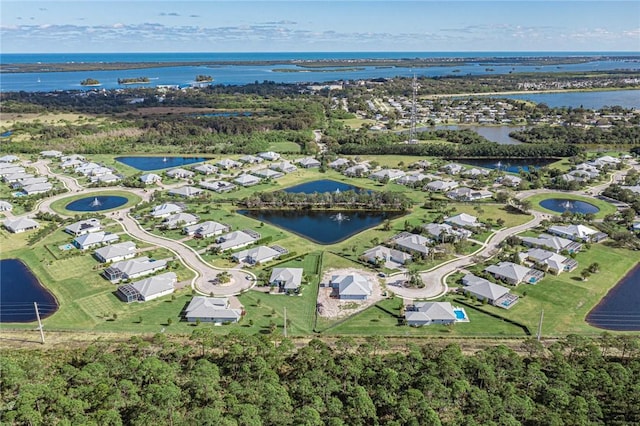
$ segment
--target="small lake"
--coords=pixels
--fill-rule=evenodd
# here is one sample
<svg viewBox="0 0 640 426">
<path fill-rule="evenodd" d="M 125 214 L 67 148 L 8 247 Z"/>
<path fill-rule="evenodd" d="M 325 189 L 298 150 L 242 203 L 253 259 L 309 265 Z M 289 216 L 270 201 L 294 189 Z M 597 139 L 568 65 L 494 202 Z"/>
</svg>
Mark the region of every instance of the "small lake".
<svg viewBox="0 0 640 426">
<path fill-rule="evenodd" d="M 142 171 L 147 171 L 178 167 L 205 161 L 207 160 L 207 158 L 197 157 L 153 156 L 127 156 L 123 157 L 117 157 L 114 159 L 126 165 Z"/>
<path fill-rule="evenodd" d="M 613 287 L 601 301 L 587 316 L 586 321 L 592 326 L 608 330 L 629 331 L 640 331 L 640 263 Z M 593 277 L 590 279 L 597 279 L 597 277 Z"/>
<path fill-rule="evenodd" d="M 485 158 L 481 159 L 468 159 L 452 160 L 462 164 L 492 169 L 498 169 L 510 173 L 518 173 L 522 170 L 528 172 L 531 167 L 535 169 L 546 166 L 557 161 L 556 159 L 524 159 Z"/>
<path fill-rule="evenodd" d="M 363 189 L 352 185 L 328 179 L 323 179 L 304 183 L 284 189 L 282 191 L 289 193 L 300 193 L 309 194 L 316 193 L 337 192 L 335 191 L 343 192 L 351 190 L 358 192 L 363 190 Z"/>
<path fill-rule="evenodd" d="M 450 125 L 442 125 L 438 126 L 428 127 L 418 129 L 418 131 L 441 130 L 469 130 L 474 131 L 488 140 L 503 145 L 509 145 L 522 144 L 522 142 L 509 136 L 510 132 L 523 130 L 525 126 L 472 126 Z"/>
<path fill-rule="evenodd" d="M 31 322 L 37 320 L 34 305 L 35 301 L 38 305 L 41 319 L 51 315 L 59 308 L 56 299 L 48 290 L 44 288 L 24 263 L 17 259 L 0 260 L 0 300 L 0 323 L 19 322 Z"/>
<path fill-rule="evenodd" d="M 85 212 L 90 212 L 108 210 L 119 207 L 127 203 L 128 199 L 126 197 L 109 195 L 107 196 L 95 196 L 82 198 L 74 201 L 66 205 L 65 209 L 72 211 Z"/>
<path fill-rule="evenodd" d="M 402 215 L 402 213 L 396 212 L 364 211 L 307 210 L 303 211 L 287 210 L 238 210 L 237 213 L 250 217 L 259 221 L 266 222 L 294 233 L 318 243 L 324 245 L 337 243 L 367 229 L 380 224 L 387 219 L 393 219 Z"/>
<path fill-rule="evenodd" d="M 546 199 L 540 202 L 539 205 L 544 208 L 550 210 L 560 213 L 564 213 L 566 210 L 572 213 L 591 214 L 599 213 L 600 209 L 594 205 L 583 201 L 577 200 L 557 198 L 549 198 L 551 199 Z"/>
</svg>

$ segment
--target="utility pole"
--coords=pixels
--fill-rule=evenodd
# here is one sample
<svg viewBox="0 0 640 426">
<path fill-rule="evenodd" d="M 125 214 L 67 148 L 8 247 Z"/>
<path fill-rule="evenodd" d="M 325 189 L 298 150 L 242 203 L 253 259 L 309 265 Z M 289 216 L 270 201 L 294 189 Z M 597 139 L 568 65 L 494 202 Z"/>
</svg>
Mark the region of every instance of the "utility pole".
<svg viewBox="0 0 640 426">
<path fill-rule="evenodd" d="M 287 338 L 287 320 L 286 307 L 284 307 L 284 337 Z"/>
<path fill-rule="evenodd" d="M 542 327 L 544 311 L 542 308 L 541 312 L 538 329 L 537 336 L 537 340 L 540 341 L 541 337 Z"/>
<path fill-rule="evenodd" d="M 44 344 L 45 344 L 45 340 L 43 330 L 43 325 L 42 325 L 40 316 L 38 308 L 37 302 L 34 302 L 34 304 L 37 320 L 39 325 L 38 328 L 40 332 L 41 339 L 41 343 Z"/>
<path fill-rule="evenodd" d="M 409 138 L 408 143 L 411 144 L 416 143 L 416 139 L 417 135 L 416 130 L 416 115 L 417 111 L 416 108 L 417 86 L 417 81 L 415 73 L 412 80 L 412 99 L 410 121 L 410 127 Z"/>
</svg>

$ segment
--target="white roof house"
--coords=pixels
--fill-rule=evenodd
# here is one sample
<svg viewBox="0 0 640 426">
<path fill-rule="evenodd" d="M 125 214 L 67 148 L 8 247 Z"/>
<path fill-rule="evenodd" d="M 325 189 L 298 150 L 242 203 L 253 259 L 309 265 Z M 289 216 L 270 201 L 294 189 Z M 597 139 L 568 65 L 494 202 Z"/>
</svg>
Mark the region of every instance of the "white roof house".
<svg viewBox="0 0 640 426">
<path fill-rule="evenodd" d="M 462 240 L 468 238 L 472 235 L 472 232 L 466 229 L 462 228 L 455 228 L 450 225 L 445 223 L 441 224 L 437 223 L 430 223 L 421 226 L 430 235 L 435 238 L 440 242 L 448 242 Z"/>
<path fill-rule="evenodd" d="M 186 186 L 178 188 L 170 189 L 168 192 L 170 195 L 179 196 L 187 198 L 198 196 L 204 192 L 202 189 L 190 186 Z"/>
<path fill-rule="evenodd" d="M 103 275 L 109 280 L 115 282 L 124 279 L 133 279 L 142 276 L 151 274 L 167 267 L 168 260 L 153 260 L 146 256 L 135 258 L 114 263 L 103 272 Z"/>
<path fill-rule="evenodd" d="M 342 172 L 345 176 L 358 177 L 362 177 L 368 173 L 369 171 L 369 166 L 366 164 L 357 164 L 347 168 Z"/>
<path fill-rule="evenodd" d="M 40 156 L 45 157 L 50 157 L 57 158 L 62 156 L 63 154 L 62 152 L 55 150 L 46 150 L 40 152 Z"/>
<path fill-rule="evenodd" d="M 449 163 L 441 168 L 449 174 L 456 175 L 461 173 L 464 169 L 465 168 L 460 165 L 455 163 Z"/>
<path fill-rule="evenodd" d="M 85 250 L 93 247 L 101 245 L 110 244 L 114 242 L 119 240 L 119 236 L 116 234 L 109 233 L 102 231 L 86 233 L 76 237 L 72 242 L 74 246 L 81 250 Z"/>
<path fill-rule="evenodd" d="M 237 186 L 229 182 L 223 181 L 202 181 L 199 183 L 200 187 L 220 193 L 227 192 L 233 190 Z"/>
<path fill-rule="evenodd" d="M 306 168 L 311 168 L 320 167 L 322 163 L 318 160 L 312 157 L 307 157 L 296 160 L 296 161 L 301 167 Z"/>
<path fill-rule="evenodd" d="M 192 171 L 181 168 L 175 168 L 165 172 L 167 176 L 171 177 L 172 178 L 179 178 L 186 179 L 191 178 L 196 174 Z"/>
<path fill-rule="evenodd" d="M 12 186 L 13 189 L 18 189 L 27 186 L 31 185 L 44 183 L 48 182 L 48 177 L 44 176 L 38 176 L 40 177 L 35 177 L 26 179 L 13 183 Z"/>
<path fill-rule="evenodd" d="M 403 265 L 408 261 L 412 259 L 411 255 L 402 251 L 394 249 L 379 245 L 370 249 L 366 250 L 362 256 L 365 260 L 371 263 L 384 262 L 382 263 L 391 262 Z"/>
<path fill-rule="evenodd" d="M 363 275 L 356 273 L 350 273 L 352 274 L 338 275 L 331 276 L 330 286 L 338 290 L 338 296 L 340 299 L 359 300 L 365 300 L 372 295 L 373 291 L 372 283 Z"/>
<path fill-rule="evenodd" d="M 262 152 L 258 154 L 258 156 L 266 160 L 270 161 L 274 161 L 279 159 L 280 158 L 280 154 L 272 151 L 267 151 L 269 152 Z"/>
<path fill-rule="evenodd" d="M 394 240 L 395 246 L 401 250 L 409 252 L 413 252 L 418 253 L 422 255 L 427 255 L 430 250 L 428 246 L 433 241 L 419 234 L 406 233 L 408 234 L 402 236 Z"/>
<path fill-rule="evenodd" d="M 334 169 L 343 167 L 347 166 L 352 162 L 348 159 L 344 158 L 339 158 L 327 164 L 329 167 Z"/>
<path fill-rule="evenodd" d="M 199 320 L 203 322 L 226 323 L 226 322 L 233 323 L 238 322 L 242 316 L 242 309 L 231 309 L 228 298 L 216 298 L 212 297 L 196 296 L 190 302 L 185 311 L 185 316 L 188 322 L 195 322 Z"/>
<path fill-rule="evenodd" d="M 44 182 L 40 183 L 37 183 L 25 186 L 22 187 L 21 191 L 27 195 L 39 194 L 40 193 L 45 193 L 53 189 L 53 185 L 48 182 Z"/>
<path fill-rule="evenodd" d="M 87 159 L 83 156 L 78 154 L 69 154 L 71 155 L 63 156 L 59 160 L 63 162 L 77 160 L 84 161 Z"/>
<path fill-rule="evenodd" d="M 283 160 L 283 161 L 271 164 L 269 167 L 271 170 L 275 170 L 280 171 L 286 173 L 291 173 L 296 171 L 297 167 L 293 164 L 287 160 Z"/>
<path fill-rule="evenodd" d="M 493 193 L 487 190 L 477 190 L 466 187 L 460 187 L 447 192 L 446 196 L 449 198 L 460 201 L 476 201 L 482 199 L 487 199 L 492 197 Z"/>
<path fill-rule="evenodd" d="M 158 175 L 154 173 L 148 173 L 140 176 L 140 181 L 145 184 L 148 185 L 150 184 L 154 184 L 161 181 L 162 180 L 161 176 Z"/>
<path fill-rule="evenodd" d="M 189 213 L 180 212 L 171 215 L 165 218 L 162 223 L 162 226 L 168 229 L 175 229 L 195 224 L 199 220 L 198 216 Z"/>
<path fill-rule="evenodd" d="M 239 161 L 250 164 L 256 164 L 261 163 L 265 160 L 263 158 L 251 155 L 246 155 L 240 158 L 239 157 Z"/>
<path fill-rule="evenodd" d="M 372 173 L 369 176 L 369 178 L 377 181 L 381 181 L 385 179 L 392 181 L 396 180 L 406 175 L 404 171 L 396 169 L 383 169 Z"/>
<path fill-rule="evenodd" d="M 91 219 L 83 220 L 79 221 L 65 227 L 64 231 L 70 234 L 75 236 L 79 236 L 91 232 L 96 232 L 101 230 L 102 228 L 100 220 L 96 218 L 89 218 Z"/>
<path fill-rule="evenodd" d="M 295 291 L 300 287 L 302 280 L 303 272 L 303 268 L 273 268 L 269 280 L 270 286 L 277 286 L 284 291 Z"/>
<path fill-rule="evenodd" d="M 236 161 L 231 159 L 224 159 L 217 162 L 216 163 L 217 166 L 226 170 L 233 168 L 235 168 L 242 167 L 242 163 Z"/>
<path fill-rule="evenodd" d="M 192 235 L 196 238 L 206 238 L 212 236 L 218 235 L 229 231 L 229 226 L 213 221 L 207 221 L 202 223 L 190 225 L 183 228 L 183 233 L 187 235 Z"/>
<path fill-rule="evenodd" d="M 252 265 L 267 262 L 272 260 L 278 257 L 284 253 L 275 249 L 271 247 L 265 246 L 257 246 L 259 247 L 254 247 L 234 253 L 232 256 L 233 259 L 238 262 L 244 262 Z"/>
<path fill-rule="evenodd" d="M 428 191 L 437 192 L 443 192 L 448 191 L 455 188 L 459 186 L 458 182 L 452 181 L 448 181 L 436 180 L 428 183 L 425 187 Z"/>
<path fill-rule="evenodd" d="M 570 239 L 576 241 L 580 241 L 584 242 L 591 241 L 597 242 L 607 237 L 607 235 L 584 225 L 575 225 L 571 224 L 566 226 L 558 225 L 551 226 L 548 230 L 551 234 Z"/>
<path fill-rule="evenodd" d="M 583 247 L 580 243 L 560 237 L 547 234 L 541 234 L 537 237 L 521 237 L 521 240 L 524 245 L 532 247 L 540 247 L 552 250 L 552 251 L 559 252 L 566 250 L 570 253 L 578 252 Z"/>
<path fill-rule="evenodd" d="M 159 218 L 166 217 L 172 214 L 179 213 L 183 210 L 181 206 L 173 203 L 163 203 L 163 204 L 156 206 L 151 210 L 150 215 L 155 218 Z"/>
<path fill-rule="evenodd" d="M 260 183 L 261 182 L 261 178 L 252 175 L 246 174 L 237 177 L 234 181 L 237 184 L 244 187 L 252 186 Z"/>
<path fill-rule="evenodd" d="M 208 163 L 204 163 L 193 167 L 193 170 L 199 173 L 207 175 L 213 174 L 217 172 L 218 168 Z"/>
<path fill-rule="evenodd" d="M 113 244 L 102 247 L 95 250 L 94 255 L 101 263 L 116 262 L 134 257 L 136 253 L 137 248 L 135 243 L 131 241 L 127 241 L 119 243 Z"/>
<path fill-rule="evenodd" d="M 481 222 L 478 222 L 476 217 L 465 213 L 461 213 L 459 214 L 445 219 L 445 223 L 447 223 L 453 226 L 465 227 L 469 227 L 474 228 L 482 226 Z"/>
<path fill-rule="evenodd" d="M 23 172 L 17 172 L 19 173 L 14 173 L 6 175 L 3 176 L 3 180 L 7 183 L 12 183 L 32 178 L 36 177 L 32 174 Z"/>
<path fill-rule="evenodd" d="M 93 183 L 111 183 L 116 182 L 122 179 L 121 177 L 112 173 L 107 173 L 107 174 L 96 176 L 91 176 L 89 180 Z"/>
<path fill-rule="evenodd" d="M 20 160 L 18 159 L 20 158 L 15 155 L 6 155 L 1 157 L 0 158 L 0 162 L 5 163 L 10 163 Z"/>
<path fill-rule="evenodd" d="M 465 176 L 474 178 L 488 176 L 490 173 L 490 171 L 486 169 L 474 168 L 470 168 L 472 169 L 464 170 L 461 174 Z"/>
<path fill-rule="evenodd" d="M 557 274 L 564 272 L 569 272 L 575 269 L 578 265 L 577 261 L 554 252 L 538 248 L 533 248 L 524 253 L 525 258 L 533 262 L 537 265 L 544 267 L 546 266 L 550 272 Z"/>
<path fill-rule="evenodd" d="M 28 230 L 36 229 L 39 227 L 39 223 L 32 219 L 25 217 L 21 217 L 19 218 L 11 219 L 7 219 L 3 222 L 3 226 L 8 230 L 13 233 L 19 233 L 24 232 Z"/>
<path fill-rule="evenodd" d="M 253 171 L 251 173 L 262 178 L 269 179 L 276 179 L 284 176 L 285 175 L 281 172 L 275 170 L 267 169 L 261 169 Z"/>
<path fill-rule="evenodd" d="M 65 169 L 71 167 L 75 168 L 85 163 L 85 162 L 79 159 L 69 159 L 67 160 L 63 160 L 61 164 L 60 165 L 61 168 Z"/>
<path fill-rule="evenodd" d="M 456 316 L 450 302 L 415 302 L 414 305 L 409 305 L 405 311 L 405 318 L 408 325 L 418 326 L 436 324 L 453 324 L 456 320 Z"/>
<path fill-rule="evenodd" d="M 21 173 L 25 173 L 25 168 L 20 166 L 16 166 L 12 164 L 8 163 L 0 163 L 0 176 L 5 177 L 14 174 Z"/>
<path fill-rule="evenodd" d="M 222 235 L 216 239 L 216 244 L 213 245 L 221 250 L 221 251 L 237 249 L 254 243 L 260 238 L 259 234 L 253 232 L 249 233 L 244 231 L 236 231 L 223 235 Z"/>
<path fill-rule="evenodd" d="M 119 286 L 117 291 L 119 296 L 128 303 L 135 301 L 146 302 L 172 293 L 176 290 L 174 286 L 177 281 L 177 275 L 173 272 L 167 272 L 162 274 L 137 281 L 130 284 Z"/>
<path fill-rule="evenodd" d="M 14 208 L 13 207 L 9 202 L 2 200 L 0 200 L 0 211 L 10 211 Z"/>
<path fill-rule="evenodd" d="M 544 277 L 544 272 L 522 266 L 511 262 L 501 262 L 501 263 L 487 267 L 485 271 L 492 274 L 496 278 L 505 281 L 510 284 L 515 285 L 524 282 L 530 284 L 534 284 Z"/>
</svg>

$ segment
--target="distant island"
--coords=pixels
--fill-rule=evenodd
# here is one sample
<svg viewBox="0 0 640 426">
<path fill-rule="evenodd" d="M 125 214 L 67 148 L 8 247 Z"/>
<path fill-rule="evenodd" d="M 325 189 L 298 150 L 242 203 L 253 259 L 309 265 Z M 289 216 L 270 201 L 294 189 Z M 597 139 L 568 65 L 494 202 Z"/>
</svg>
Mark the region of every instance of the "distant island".
<svg viewBox="0 0 640 426">
<path fill-rule="evenodd" d="M 92 78 L 88 78 L 84 80 L 79 83 L 83 86 L 99 86 L 101 85 L 100 81 L 97 80 Z"/>
<path fill-rule="evenodd" d="M 124 85 L 133 84 L 146 84 L 150 82 L 150 79 L 147 77 L 136 77 L 132 78 L 119 78 L 118 80 L 118 84 Z"/>
<path fill-rule="evenodd" d="M 207 75 L 197 75 L 195 79 L 196 82 L 212 82 L 213 80 L 213 78 L 211 76 Z"/>
</svg>

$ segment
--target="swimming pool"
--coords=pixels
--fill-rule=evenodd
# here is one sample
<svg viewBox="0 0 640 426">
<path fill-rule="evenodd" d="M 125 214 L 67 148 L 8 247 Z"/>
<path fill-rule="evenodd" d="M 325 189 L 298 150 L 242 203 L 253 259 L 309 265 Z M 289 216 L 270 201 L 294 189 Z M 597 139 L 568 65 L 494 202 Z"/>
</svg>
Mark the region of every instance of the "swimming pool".
<svg viewBox="0 0 640 426">
<path fill-rule="evenodd" d="M 464 309 L 462 308 L 457 307 L 453 309 L 453 311 L 456 317 L 456 322 L 469 322 L 469 320 Z"/>
</svg>

